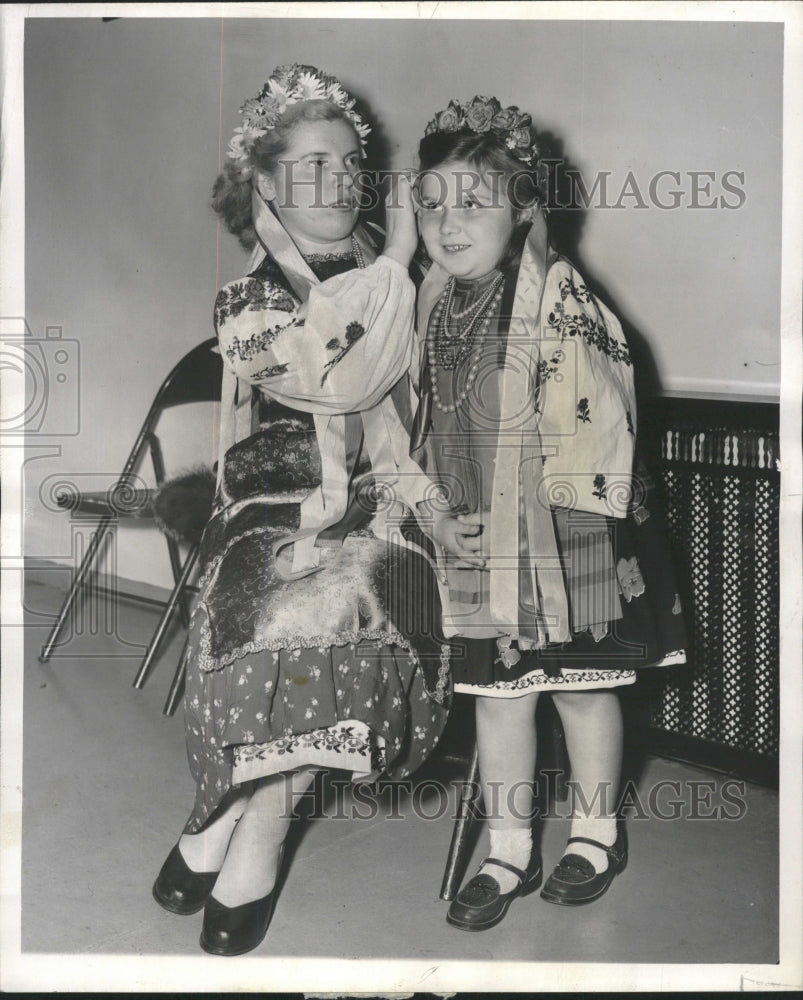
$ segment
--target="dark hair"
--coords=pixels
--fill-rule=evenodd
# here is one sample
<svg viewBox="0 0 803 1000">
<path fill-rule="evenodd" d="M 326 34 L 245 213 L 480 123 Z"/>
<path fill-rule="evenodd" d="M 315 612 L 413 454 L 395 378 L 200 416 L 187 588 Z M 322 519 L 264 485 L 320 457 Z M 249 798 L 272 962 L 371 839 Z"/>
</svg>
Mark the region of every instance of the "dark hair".
<svg viewBox="0 0 803 1000">
<path fill-rule="evenodd" d="M 293 131 L 298 124 L 325 121 L 343 121 L 353 129 L 353 123 L 337 105 L 325 100 L 299 102 L 288 107 L 274 129 L 268 131 L 254 143 L 251 155 L 253 166 L 271 173 L 276 167 L 279 158 L 288 148 Z M 227 159 L 222 172 L 216 180 L 213 189 L 212 207 L 221 217 L 229 232 L 238 237 L 240 243 L 247 250 L 252 249 L 257 239 L 253 224 L 251 204 L 252 183 L 250 174 L 244 178 L 241 166 Z"/>
</svg>

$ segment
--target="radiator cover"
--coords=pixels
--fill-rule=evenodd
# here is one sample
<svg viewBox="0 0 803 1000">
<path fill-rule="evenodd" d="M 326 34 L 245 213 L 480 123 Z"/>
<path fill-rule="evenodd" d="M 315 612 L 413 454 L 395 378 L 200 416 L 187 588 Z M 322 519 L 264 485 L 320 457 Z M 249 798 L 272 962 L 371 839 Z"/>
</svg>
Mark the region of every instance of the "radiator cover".
<svg viewBox="0 0 803 1000">
<path fill-rule="evenodd" d="M 639 439 L 663 492 L 669 533 L 677 558 L 689 638 L 687 667 L 666 671 L 654 701 L 650 726 L 655 748 L 705 764 L 713 763 L 764 783 L 777 784 L 779 728 L 779 443 L 777 406 L 662 398 L 645 403 L 640 414 Z"/>
</svg>

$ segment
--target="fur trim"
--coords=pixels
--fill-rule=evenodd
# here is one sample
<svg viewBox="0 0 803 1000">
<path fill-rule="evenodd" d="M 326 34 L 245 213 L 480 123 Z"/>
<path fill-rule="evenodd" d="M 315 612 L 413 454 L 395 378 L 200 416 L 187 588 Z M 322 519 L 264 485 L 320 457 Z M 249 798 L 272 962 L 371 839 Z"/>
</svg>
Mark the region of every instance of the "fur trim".
<svg viewBox="0 0 803 1000">
<path fill-rule="evenodd" d="M 153 499 L 153 510 L 155 522 L 161 530 L 174 539 L 192 544 L 198 543 L 212 512 L 216 486 L 215 477 L 211 469 L 204 467 L 199 467 L 165 481 L 157 490 Z"/>
</svg>

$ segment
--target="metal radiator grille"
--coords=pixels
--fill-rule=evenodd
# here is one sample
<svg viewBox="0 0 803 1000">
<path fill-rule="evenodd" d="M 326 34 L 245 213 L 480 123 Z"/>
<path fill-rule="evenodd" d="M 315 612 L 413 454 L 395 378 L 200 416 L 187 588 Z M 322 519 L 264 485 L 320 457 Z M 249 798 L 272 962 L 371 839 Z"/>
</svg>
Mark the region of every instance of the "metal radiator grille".
<svg viewBox="0 0 803 1000">
<path fill-rule="evenodd" d="M 684 607 L 689 635 L 689 667 L 668 673 L 653 714 L 652 727 L 757 755 L 777 759 L 779 731 L 779 606 L 778 517 L 779 494 L 777 407 L 705 404 L 700 401 L 663 400 L 650 410 L 649 429 L 653 466 L 663 484 L 669 533 L 680 564 L 681 581 L 686 580 Z"/>
</svg>

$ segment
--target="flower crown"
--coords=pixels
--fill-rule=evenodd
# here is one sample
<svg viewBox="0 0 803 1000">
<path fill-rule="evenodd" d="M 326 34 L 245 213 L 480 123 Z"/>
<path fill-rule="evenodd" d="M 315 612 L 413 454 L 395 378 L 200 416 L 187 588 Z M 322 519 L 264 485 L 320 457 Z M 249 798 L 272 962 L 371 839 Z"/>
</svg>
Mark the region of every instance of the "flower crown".
<svg viewBox="0 0 803 1000">
<path fill-rule="evenodd" d="M 326 101 L 341 109 L 356 131 L 360 141 L 361 155 L 365 157 L 365 141 L 371 130 L 359 113 L 354 110 L 356 100 L 348 94 L 335 77 L 322 72 L 311 66 L 296 63 L 276 68 L 258 96 L 247 100 L 239 109 L 243 124 L 234 130 L 226 155 L 239 166 L 242 178 L 246 179 L 251 176 L 253 169 L 251 154 L 257 140 L 276 127 L 288 107 L 300 102 L 320 100 Z"/>
<path fill-rule="evenodd" d="M 451 133 L 466 129 L 479 134 L 490 132 L 500 137 L 513 156 L 529 166 L 533 166 L 540 155 L 531 126 L 531 115 L 522 112 L 515 106 L 503 108 L 495 97 L 475 96 L 470 102 L 462 103 L 452 99 L 445 110 L 439 111 L 426 127 L 425 135 L 436 133 Z"/>
</svg>

